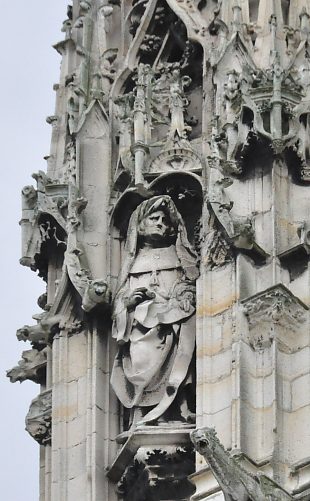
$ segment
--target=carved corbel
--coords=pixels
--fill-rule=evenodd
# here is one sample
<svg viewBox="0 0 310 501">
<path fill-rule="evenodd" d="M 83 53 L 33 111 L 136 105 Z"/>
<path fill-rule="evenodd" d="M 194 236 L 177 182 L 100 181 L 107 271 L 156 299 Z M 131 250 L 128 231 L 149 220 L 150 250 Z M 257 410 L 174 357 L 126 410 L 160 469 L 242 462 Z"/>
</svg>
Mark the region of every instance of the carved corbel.
<svg viewBox="0 0 310 501">
<path fill-rule="evenodd" d="M 32 400 L 29 410 L 26 417 L 26 429 L 31 436 L 41 445 L 48 445 L 51 441 L 51 423 L 52 401 L 52 390 L 47 390 L 42 392 L 39 396 Z"/>
<path fill-rule="evenodd" d="M 29 186 L 25 186 L 22 190 L 23 202 L 22 206 L 23 210 L 34 210 L 37 203 L 37 192 L 33 186 L 31 185 L 27 185 Z"/>
<path fill-rule="evenodd" d="M 305 321 L 307 317 L 308 307 L 296 297 L 282 284 L 278 284 L 263 291 L 247 299 L 242 301 L 243 309 L 249 325 L 249 343 L 254 350 L 260 351 L 270 347 L 274 340 L 275 334 L 274 326 L 280 326 L 283 330 L 289 328 L 291 332 L 297 332 Z M 284 337 L 282 341 L 283 346 L 288 343 Z M 276 334 L 278 340 L 281 340 L 278 334 Z M 273 328 L 268 327 L 269 325 Z"/>
<path fill-rule="evenodd" d="M 81 28 L 84 26 L 84 22 L 85 18 L 89 12 L 91 8 L 91 1 L 89 0 L 81 0 L 80 3 L 79 15 L 78 16 L 75 22 L 74 27 L 77 28 Z"/>
<path fill-rule="evenodd" d="M 125 500 L 138 501 L 142 499 L 153 499 L 156 491 L 156 498 L 169 496 L 169 499 L 178 499 L 189 498 L 193 492 L 193 487 L 188 480 L 188 476 L 193 472 L 194 466 L 194 459 L 191 447 L 171 447 L 173 446 L 154 449 L 150 447 L 141 447 L 138 451 L 133 461 L 127 467 L 121 479 L 117 484 L 118 492 Z M 170 478 L 175 478 L 172 483 Z"/>
</svg>

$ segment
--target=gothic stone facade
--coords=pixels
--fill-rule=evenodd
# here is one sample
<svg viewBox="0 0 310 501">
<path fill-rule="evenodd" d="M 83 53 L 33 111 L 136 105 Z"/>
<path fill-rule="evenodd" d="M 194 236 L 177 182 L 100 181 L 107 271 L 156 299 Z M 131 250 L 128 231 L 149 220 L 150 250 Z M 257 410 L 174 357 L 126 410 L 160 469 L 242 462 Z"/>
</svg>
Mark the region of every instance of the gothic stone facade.
<svg viewBox="0 0 310 501">
<path fill-rule="evenodd" d="M 22 264 L 38 271 L 48 287 L 37 303 L 42 310 L 34 316 L 34 325 L 21 327 L 16 336 L 28 346 L 17 366 L 7 372 L 12 381 L 31 380 L 41 388 L 26 417 L 26 429 L 40 445 L 40 501 L 148 501 L 179 500 L 248 501 L 310 499 L 310 333 L 309 329 L 310 245 L 310 0 L 73 0 L 62 27 L 63 39 L 54 46 L 62 58 L 60 81 L 56 86 L 56 113 L 46 119 L 52 128 L 51 149 L 46 169 L 32 175 L 36 183 L 22 190 Z"/>
</svg>

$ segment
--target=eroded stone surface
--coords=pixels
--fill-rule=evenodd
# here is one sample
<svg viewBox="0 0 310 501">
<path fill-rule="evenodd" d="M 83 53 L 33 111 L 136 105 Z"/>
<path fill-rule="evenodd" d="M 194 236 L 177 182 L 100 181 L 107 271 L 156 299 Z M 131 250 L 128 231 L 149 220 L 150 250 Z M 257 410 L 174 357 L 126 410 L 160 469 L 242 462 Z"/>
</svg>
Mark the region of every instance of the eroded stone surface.
<svg viewBox="0 0 310 501">
<path fill-rule="evenodd" d="M 309 280 L 310 163 L 309 158 L 310 70 L 309 61 L 310 5 L 308 0 L 203 1 L 155 0 L 104 3 L 100 0 L 73 0 L 61 29 L 64 39 L 54 45 L 62 58 L 55 110 L 47 119 L 53 131 L 46 172 L 39 166 L 33 177 L 36 183 L 22 189 L 22 264 L 36 270 L 47 283 L 46 295 L 39 302 L 44 311 L 34 316 L 35 324 L 18 329 L 18 339 L 31 343 L 21 362 L 7 374 L 13 381 L 29 379 L 41 384 L 42 396 L 32 406 L 27 425 L 36 439 L 47 445 L 41 456 L 41 500 L 118 499 L 116 480 L 105 473 L 123 464 L 122 497 L 145 498 L 216 500 L 266 496 L 274 499 L 306 496 L 310 477 L 309 448 L 310 391 Z M 174 491 L 170 482 L 176 451 L 184 447 L 181 437 L 189 422 L 198 427 L 214 427 L 224 448 L 217 442 L 208 452 L 209 469 L 201 455 L 196 458 L 196 472 L 191 476 L 198 492 L 182 491 L 183 479 Z M 141 461 L 128 447 L 141 429 L 149 437 L 148 450 L 156 465 Z M 159 443 L 161 432 L 178 426 L 184 431 L 174 436 L 172 464 L 168 460 L 167 443 Z M 228 460 L 220 475 L 210 465 L 216 457 Z M 227 450 L 242 454 L 243 467 Z M 52 391 L 51 427 L 49 396 Z"/>
</svg>

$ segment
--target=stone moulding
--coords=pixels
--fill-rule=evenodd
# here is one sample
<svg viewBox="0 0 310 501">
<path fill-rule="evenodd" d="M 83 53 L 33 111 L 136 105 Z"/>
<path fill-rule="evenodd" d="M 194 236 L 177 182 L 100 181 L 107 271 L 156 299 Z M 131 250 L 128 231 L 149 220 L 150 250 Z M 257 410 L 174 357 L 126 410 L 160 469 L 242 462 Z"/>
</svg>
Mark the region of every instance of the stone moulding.
<svg viewBox="0 0 310 501">
<path fill-rule="evenodd" d="M 309 309 L 304 303 L 295 296 L 282 284 L 277 284 L 245 300 L 241 301 L 242 306 L 250 327 L 251 328 L 263 321 L 272 322 L 284 327 L 289 325 L 292 328 L 298 328 L 299 324 L 305 322 L 306 318 L 306 314 Z"/>
</svg>

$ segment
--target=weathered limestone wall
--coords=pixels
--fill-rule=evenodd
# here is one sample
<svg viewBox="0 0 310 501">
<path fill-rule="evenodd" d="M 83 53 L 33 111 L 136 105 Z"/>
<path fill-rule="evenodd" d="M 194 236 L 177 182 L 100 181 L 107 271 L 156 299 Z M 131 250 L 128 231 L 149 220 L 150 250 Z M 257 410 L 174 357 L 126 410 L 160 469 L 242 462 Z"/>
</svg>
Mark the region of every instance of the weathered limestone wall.
<svg viewBox="0 0 310 501">
<path fill-rule="evenodd" d="M 64 331 L 53 344 L 53 401 L 52 424 L 53 428 L 52 445 L 52 472 L 51 499 L 66 499 L 71 500 L 79 498 L 90 499 L 114 499 L 113 491 L 109 487 L 105 479 L 105 471 L 112 459 L 112 452 L 115 447 L 113 443 L 113 437 L 118 433 L 118 415 L 116 402 L 110 392 L 109 383 L 107 340 L 102 338 L 108 334 L 95 330 L 88 333 L 82 332 L 74 337 Z"/>
<path fill-rule="evenodd" d="M 47 118 L 52 127 L 51 150 L 46 169 L 33 175 L 37 185 L 25 187 L 22 194 L 22 264 L 33 268 L 47 283 L 47 293 L 37 300 L 42 312 L 33 317 L 37 324 L 19 329 L 18 339 L 31 342 L 31 348 L 8 374 L 12 381 L 32 380 L 40 385 L 40 394 L 31 404 L 26 429 L 40 444 L 40 501 L 70 501 L 74 499 L 136 501 L 250 499 L 309 499 L 310 344 L 309 296 L 310 68 L 309 64 L 310 0 L 251 0 L 203 1 L 155 0 L 129 1 L 73 0 L 63 24 L 64 39 L 54 46 L 62 58 L 60 79 L 57 85 L 55 114 Z"/>
</svg>

